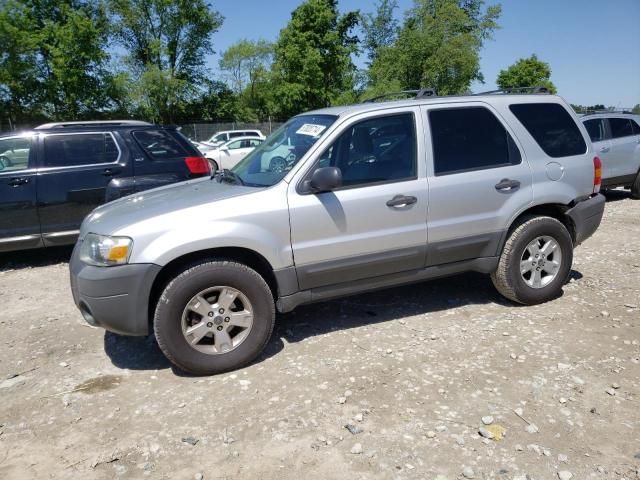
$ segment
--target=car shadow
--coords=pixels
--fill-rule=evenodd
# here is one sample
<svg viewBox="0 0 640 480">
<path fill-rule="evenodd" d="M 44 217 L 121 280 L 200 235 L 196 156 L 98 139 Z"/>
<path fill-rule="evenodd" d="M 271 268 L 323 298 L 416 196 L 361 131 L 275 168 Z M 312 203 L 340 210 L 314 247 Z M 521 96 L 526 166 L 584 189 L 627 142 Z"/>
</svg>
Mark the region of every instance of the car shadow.
<svg viewBox="0 0 640 480">
<path fill-rule="evenodd" d="M 631 192 L 628 190 L 617 189 L 613 190 L 604 190 L 600 192 L 605 196 L 607 202 L 614 202 L 623 200 L 628 199 L 632 199 Z"/>
<path fill-rule="evenodd" d="M 282 351 L 288 343 L 295 343 L 317 336 L 340 330 L 349 330 L 364 326 L 397 320 L 405 317 L 428 314 L 462 306 L 496 304 L 512 307 L 523 307 L 505 299 L 497 293 L 488 275 L 470 272 L 451 277 L 377 291 L 326 302 L 300 306 L 295 311 L 277 316 L 275 328 L 271 339 L 262 354 L 249 365 L 262 363 Z M 192 376 L 171 365 L 161 352 L 153 336 L 145 337 L 128 337 L 106 332 L 104 341 L 105 351 L 116 367 L 134 370 L 155 370 L 171 368 L 177 376 Z M 569 281 L 579 281 L 584 275 L 573 269 L 569 276 Z M 428 333 L 428 320 L 425 320 L 424 333 Z"/>
<path fill-rule="evenodd" d="M 17 270 L 26 268 L 30 268 L 53 265 L 60 263 L 68 263 L 71 257 L 73 245 L 68 246 L 52 247 L 0 253 L 0 271 Z"/>
</svg>

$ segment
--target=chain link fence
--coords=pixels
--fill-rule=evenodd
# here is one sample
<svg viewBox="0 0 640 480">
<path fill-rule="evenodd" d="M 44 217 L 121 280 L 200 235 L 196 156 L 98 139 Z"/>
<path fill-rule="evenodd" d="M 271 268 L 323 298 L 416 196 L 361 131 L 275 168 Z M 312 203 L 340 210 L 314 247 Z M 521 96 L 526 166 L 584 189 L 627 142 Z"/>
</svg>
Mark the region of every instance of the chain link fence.
<svg viewBox="0 0 640 480">
<path fill-rule="evenodd" d="M 267 136 L 281 126 L 283 122 L 263 122 L 253 123 L 231 122 L 225 123 L 189 123 L 181 125 L 181 133 L 194 141 L 205 141 L 213 136 L 217 132 L 229 130 L 242 130 L 246 129 L 255 130 L 259 130 L 266 136 Z"/>
</svg>

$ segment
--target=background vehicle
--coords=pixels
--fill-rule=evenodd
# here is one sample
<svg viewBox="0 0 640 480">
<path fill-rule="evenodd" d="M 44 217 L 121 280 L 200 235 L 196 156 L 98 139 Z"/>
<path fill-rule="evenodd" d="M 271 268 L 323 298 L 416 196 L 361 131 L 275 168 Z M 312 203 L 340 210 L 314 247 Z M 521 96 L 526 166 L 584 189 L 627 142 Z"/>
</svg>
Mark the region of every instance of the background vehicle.
<svg viewBox="0 0 640 480">
<path fill-rule="evenodd" d="M 248 129 L 243 129 L 241 130 L 237 130 L 221 131 L 216 133 L 210 138 L 202 142 L 193 142 L 203 153 L 221 145 L 226 142 L 234 138 L 245 137 L 253 137 L 265 140 L 265 137 L 260 130 Z"/>
<path fill-rule="evenodd" d="M 220 169 L 229 169 L 233 167 L 248 154 L 264 141 L 256 137 L 240 137 L 234 138 L 206 152 L 205 157 L 209 159 L 212 166 L 212 171 L 216 171 Z"/>
<path fill-rule="evenodd" d="M 633 198 L 640 199 L 640 115 L 634 115 L 622 113 L 596 113 L 584 115 L 581 119 L 587 129 L 595 150 L 603 162 L 602 171 L 602 188 L 612 188 L 621 187 L 630 188 Z"/>
<path fill-rule="evenodd" d="M 98 205 L 122 196 L 159 186 L 211 174 L 209 164 L 184 136 L 172 128 L 156 126 L 145 122 L 127 121 L 79 122 L 45 124 L 31 131 L 0 135 L 0 236 L 0 251 L 67 244 L 75 242 L 82 219 Z"/>
<path fill-rule="evenodd" d="M 415 99 L 329 108 L 295 116 L 230 171 L 220 172 L 213 180 L 184 183 L 116 201 L 93 212 L 84 223 L 70 265 L 73 297 L 87 322 L 124 334 L 146 335 L 153 329 L 161 350 L 180 368 L 201 375 L 231 370 L 252 361 L 263 349 L 273 331 L 276 311 L 287 312 L 302 304 L 469 271 L 488 273 L 500 294 L 513 301 L 531 306 L 558 297 L 571 269 L 574 248 L 597 230 L 604 212 L 604 197 L 599 195 L 601 163 L 593 152 L 585 129 L 566 102 L 556 96 L 499 94 L 462 97 L 424 97 L 419 91 Z M 265 167 L 264 154 L 293 146 L 297 157 L 283 172 Z"/>
</svg>

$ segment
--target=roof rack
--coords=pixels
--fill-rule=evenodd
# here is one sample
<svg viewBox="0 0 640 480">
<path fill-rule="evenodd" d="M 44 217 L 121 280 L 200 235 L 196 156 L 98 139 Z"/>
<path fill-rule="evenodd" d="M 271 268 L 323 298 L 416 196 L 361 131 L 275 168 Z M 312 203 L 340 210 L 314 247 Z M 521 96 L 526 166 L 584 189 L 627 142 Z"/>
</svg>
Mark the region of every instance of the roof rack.
<svg viewBox="0 0 640 480">
<path fill-rule="evenodd" d="M 110 126 L 148 126 L 153 124 L 147 122 L 134 120 L 110 120 L 106 121 L 82 121 L 60 122 L 46 123 L 34 128 L 34 130 L 39 130 L 61 128 L 75 128 L 85 126 L 89 127 Z"/>
<path fill-rule="evenodd" d="M 510 88 L 493 90 L 484 92 L 480 92 L 472 95 L 476 96 L 479 95 L 502 94 L 551 94 L 549 88 L 542 86 L 537 86 L 535 87 L 514 87 Z"/>
<path fill-rule="evenodd" d="M 422 88 L 424 89 L 412 90 L 405 90 L 397 92 L 393 92 L 381 95 L 362 101 L 362 103 L 373 103 L 379 100 L 390 97 L 399 96 L 399 95 L 412 96 L 416 99 L 428 98 L 437 96 L 436 90 L 432 88 Z"/>
<path fill-rule="evenodd" d="M 587 110 L 576 113 L 581 114 L 584 116 L 599 114 L 627 114 L 634 115 L 632 107 L 627 109 L 607 109 L 591 110 Z"/>
</svg>

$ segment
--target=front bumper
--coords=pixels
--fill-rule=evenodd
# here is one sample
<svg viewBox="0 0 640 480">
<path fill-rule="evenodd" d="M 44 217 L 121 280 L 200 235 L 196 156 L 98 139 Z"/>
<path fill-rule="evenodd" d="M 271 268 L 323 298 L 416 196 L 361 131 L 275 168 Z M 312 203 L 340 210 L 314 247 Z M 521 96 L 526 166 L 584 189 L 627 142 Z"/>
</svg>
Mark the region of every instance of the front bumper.
<svg viewBox="0 0 640 480">
<path fill-rule="evenodd" d="M 158 264 L 133 264 L 111 267 L 99 267 L 88 265 L 79 260 L 79 244 L 77 244 L 69 264 L 71 285 L 74 300 L 88 324 L 101 327 L 113 332 L 126 335 L 147 335 L 149 331 L 149 320 L 148 305 L 153 282 L 161 268 Z"/>
<path fill-rule="evenodd" d="M 569 209 L 566 213 L 571 219 L 575 227 L 575 244 L 578 245 L 591 236 L 597 229 L 601 222 L 605 206 L 605 197 L 601 194 L 596 194 L 583 201 L 577 203 L 573 208 Z"/>
</svg>

